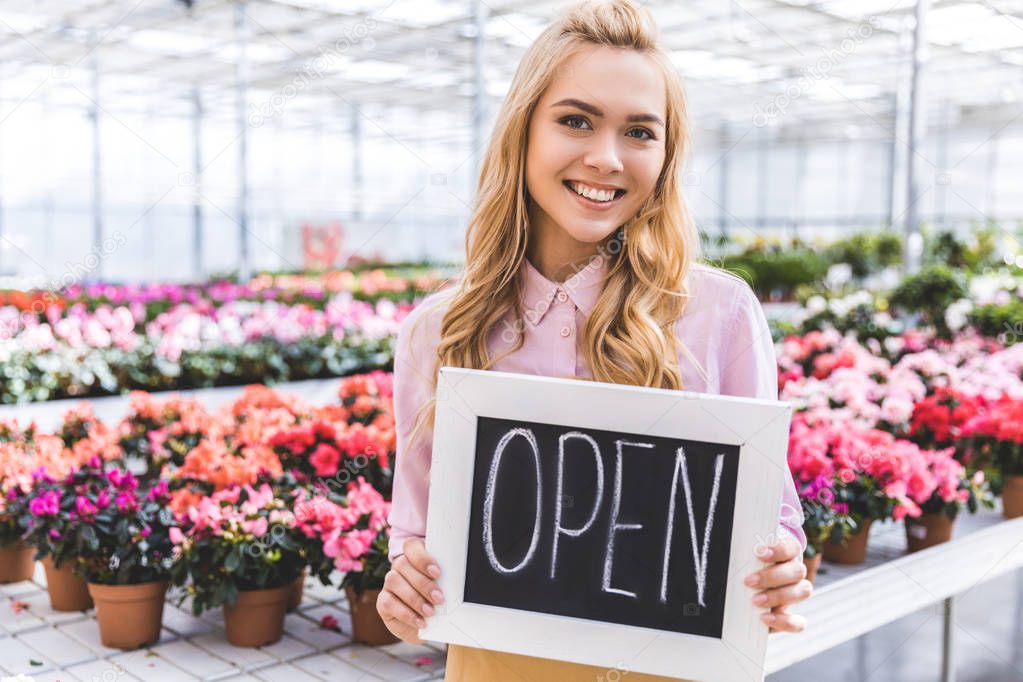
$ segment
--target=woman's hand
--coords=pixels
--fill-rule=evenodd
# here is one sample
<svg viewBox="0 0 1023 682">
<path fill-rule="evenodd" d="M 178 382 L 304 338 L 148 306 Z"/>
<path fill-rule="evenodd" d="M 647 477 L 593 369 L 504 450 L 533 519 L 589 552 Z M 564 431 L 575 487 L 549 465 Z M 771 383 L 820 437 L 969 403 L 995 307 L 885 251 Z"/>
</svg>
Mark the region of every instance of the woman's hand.
<svg viewBox="0 0 1023 682">
<path fill-rule="evenodd" d="M 443 602 L 443 595 L 435 579 L 440 576 L 440 570 L 434 558 L 426 552 L 424 539 L 411 538 L 405 541 L 402 554 L 395 559 L 384 580 L 384 586 L 377 599 L 377 609 L 385 625 L 394 635 L 411 644 L 421 644 L 422 640 L 418 636 L 418 630 L 426 625 L 425 618 L 435 613 L 434 606 Z"/>
<path fill-rule="evenodd" d="M 780 631 L 799 632 L 805 628 L 807 622 L 804 617 L 786 612 L 787 606 L 804 600 L 811 596 L 813 589 L 812 583 L 806 579 L 806 568 L 799 558 L 802 549 L 798 541 L 790 534 L 757 549 L 756 557 L 769 565 L 747 576 L 746 585 L 760 590 L 753 596 L 753 604 L 762 607 L 770 607 L 770 611 L 761 615 L 761 620 L 770 626 L 770 632 Z"/>
</svg>

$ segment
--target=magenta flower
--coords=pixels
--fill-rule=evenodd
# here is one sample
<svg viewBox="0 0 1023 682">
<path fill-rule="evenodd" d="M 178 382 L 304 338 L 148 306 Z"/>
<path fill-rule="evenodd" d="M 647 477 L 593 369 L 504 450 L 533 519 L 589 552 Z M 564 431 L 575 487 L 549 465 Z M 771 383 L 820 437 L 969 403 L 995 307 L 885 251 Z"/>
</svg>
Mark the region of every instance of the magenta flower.
<svg viewBox="0 0 1023 682">
<path fill-rule="evenodd" d="M 57 492 L 52 490 L 48 490 L 31 501 L 29 506 L 31 514 L 36 517 L 43 516 L 52 516 L 57 514 L 59 510 L 59 496 Z"/>
<path fill-rule="evenodd" d="M 148 496 L 148 500 L 159 500 L 167 497 L 169 493 L 168 488 L 168 481 L 165 479 L 161 479 L 157 485 L 150 489 Z"/>
<path fill-rule="evenodd" d="M 77 514 L 85 520 L 89 520 L 94 517 L 98 510 L 97 507 L 86 497 L 80 496 L 76 498 L 75 506 Z"/>
<path fill-rule="evenodd" d="M 124 472 L 118 469 L 112 469 L 105 474 L 109 482 L 115 487 L 122 490 L 132 490 L 136 489 L 138 485 L 138 481 L 131 472 Z"/>
<path fill-rule="evenodd" d="M 121 491 L 117 494 L 115 502 L 119 510 L 122 512 L 130 511 L 137 507 L 137 502 L 133 494 Z"/>
</svg>

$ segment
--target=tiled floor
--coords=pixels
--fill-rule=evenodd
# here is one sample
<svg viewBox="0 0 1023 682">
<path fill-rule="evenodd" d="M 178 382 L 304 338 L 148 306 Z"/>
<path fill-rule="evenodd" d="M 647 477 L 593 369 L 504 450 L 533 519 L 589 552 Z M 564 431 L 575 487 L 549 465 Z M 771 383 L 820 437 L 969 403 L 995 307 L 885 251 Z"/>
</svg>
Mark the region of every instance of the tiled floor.
<svg viewBox="0 0 1023 682">
<path fill-rule="evenodd" d="M 0 586 L 0 677 L 24 673 L 38 682 L 107 682 L 193 680 L 340 681 L 422 681 L 443 679 L 446 651 L 441 645 L 412 646 L 402 643 L 376 648 L 353 644 L 347 603 L 342 593 L 307 579 L 304 601 L 298 612 L 287 615 L 283 640 L 258 650 L 229 646 L 223 635 L 221 610 L 213 610 L 198 618 L 168 602 L 164 611 L 162 641 L 149 649 L 126 653 L 101 646 L 94 612 L 58 613 L 51 610 L 41 567 L 37 565 L 36 581 Z M 769 682 L 799 682 L 810 679 L 917 682 L 937 679 L 940 657 L 940 620 L 930 608 L 897 621 L 768 677 Z M 962 682 L 1006 682 L 1023 679 L 1023 571 L 1017 571 L 978 586 L 958 598 L 956 666 Z M 872 527 L 869 562 L 857 567 L 826 566 L 818 584 L 822 586 L 904 553 L 904 538 L 900 528 L 890 523 Z M 964 518 L 959 533 L 1000 520 L 999 511 Z M 323 615 L 333 615 L 339 623 L 341 633 L 319 627 Z"/>
<path fill-rule="evenodd" d="M 0 586 L 0 676 L 24 674 L 39 682 L 78 680 L 85 682 L 172 681 L 183 680 L 256 680 L 298 682 L 321 680 L 343 682 L 388 680 L 406 682 L 443 679 L 446 651 L 441 645 L 412 646 L 402 642 L 382 647 L 369 647 L 352 643 L 350 617 L 343 593 L 308 579 L 301 609 L 287 616 L 283 640 L 259 649 L 234 648 L 224 639 L 222 612 L 216 609 L 197 618 L 168 601 L 165 608 L 161 641 L 150 648 L 127 653 L 101 646 L 94 612 L 58 613 L 50 608 L 42 567 L 38 565 L 35 581 Z M 329 614 L 337 619 L 341 633 L 319 627 L 320 618 Z"/>
</svg>

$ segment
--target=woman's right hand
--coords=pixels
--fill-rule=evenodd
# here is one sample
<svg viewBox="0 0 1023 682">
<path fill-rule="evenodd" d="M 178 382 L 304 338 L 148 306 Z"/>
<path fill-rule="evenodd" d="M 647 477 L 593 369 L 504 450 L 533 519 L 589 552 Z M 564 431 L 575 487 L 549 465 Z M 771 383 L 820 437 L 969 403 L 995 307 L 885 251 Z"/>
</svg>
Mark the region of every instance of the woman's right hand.
<svg viewBox="0 0 1023 682">
<path fill-rule="evenodd" d="M 377 599 L 377 609 L 385 625 L 394 635 L 411 644 L 421 644 L 422 640 L 418 636 L 418 630 L 426 625 L 425 618 L 435 614 L 434 606 L 443 603 L 443 595 L 435 579 L 440 576 L 440 569 L 435 559 L 426 552 L 424 539 L 410 538 L 405 541 L 403 553 L 394 560 L 391 570 L 386 574 L 383 587 Z"/>
</svg>

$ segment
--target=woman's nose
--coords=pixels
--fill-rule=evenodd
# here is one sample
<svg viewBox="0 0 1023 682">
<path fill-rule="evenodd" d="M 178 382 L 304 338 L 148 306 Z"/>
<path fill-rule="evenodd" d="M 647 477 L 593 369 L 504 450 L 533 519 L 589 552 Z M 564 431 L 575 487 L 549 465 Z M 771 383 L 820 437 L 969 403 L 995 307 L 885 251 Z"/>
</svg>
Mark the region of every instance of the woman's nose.
<svg viewBox="0 0 1023 682">
<path fill-rule="evenodd" d="M 617 147 L 618 142 L 614 135 L 598 135 L 591 138 L 591 143 L 584 157 L 584 164 L 592 168 L 602 175 L 622 171 L 623 167 Z"/>
</svg>

